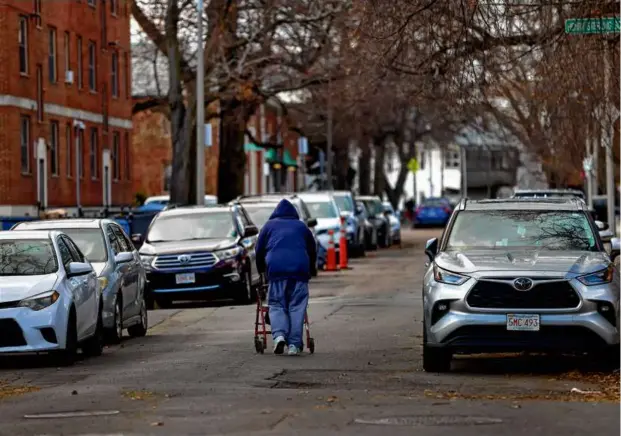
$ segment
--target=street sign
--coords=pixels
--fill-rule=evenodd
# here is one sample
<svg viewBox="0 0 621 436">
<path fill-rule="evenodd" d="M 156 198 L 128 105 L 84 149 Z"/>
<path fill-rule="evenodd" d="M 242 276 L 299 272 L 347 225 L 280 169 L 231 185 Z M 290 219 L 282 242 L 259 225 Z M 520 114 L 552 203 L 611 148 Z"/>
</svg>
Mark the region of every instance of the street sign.
<svg viewBox="0 0 621 436">
<path fill-rule="evenodd" d="M 298 138 L 298 153 L 302 155 L 307 155 L 308 153 L 308 139 L 305 137 L 302 137 Z"/>
<path fill-rule="evenodd" d="M 413 159 L 410 159 L 407 165 L 407 169 L 408 168 L 410 172 L 415 173 L 419 170 L 419 166 L 418 162 L 415 158 L 411 158 Z"/>
<path fill-rule="evenodd" d="M 212 127 L 210 123 L 206 123 L 204 126 L 205 132 L 204 139 L 204 143 L 205 147 L 211 147 L 212 145 Z"/>
<path fill-rule="evenodd" d="M 591 34 L 614 33 L 619 33 L 621 30 L 621 23 L 619 17 L 602 17 L 600 18 L 574 18 L 565 20 L 565 33 L 570 34 Z"/>
</svg>

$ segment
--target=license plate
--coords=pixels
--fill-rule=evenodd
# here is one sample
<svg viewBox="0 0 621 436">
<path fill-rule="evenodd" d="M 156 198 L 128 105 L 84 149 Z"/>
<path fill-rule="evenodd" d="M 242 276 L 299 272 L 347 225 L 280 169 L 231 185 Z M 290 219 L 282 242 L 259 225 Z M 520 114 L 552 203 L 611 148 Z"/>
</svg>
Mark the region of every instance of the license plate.
<svg viewBox="0 0 621 436">
<path fill-rule="evenodd" d="M 183 273 L 181 274 L 176 274 L 176 284 L 186 284 L 195 283 L 195 274 L 193 273 Z"/>
<path fill-rule="evenodd" d="M 537 314 L 507 314 L 507 330 L 514 331 L 540 331 L 540 316 Z"/>
</svg>

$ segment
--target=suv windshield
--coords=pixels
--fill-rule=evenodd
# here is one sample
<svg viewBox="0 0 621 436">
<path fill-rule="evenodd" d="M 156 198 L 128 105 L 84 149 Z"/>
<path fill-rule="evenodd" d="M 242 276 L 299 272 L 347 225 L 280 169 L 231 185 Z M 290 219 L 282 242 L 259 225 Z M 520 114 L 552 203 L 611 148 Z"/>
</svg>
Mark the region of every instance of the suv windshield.
<svg viewBox="0 0 621 436">
<path fill-rule="evenodd" d="M 265 225 L 274 211 L 277 203 L 272 204 L 252 205 L 245 205 L 244 207 L 247 213 L 249 214 L 252 221 L 259 228 Z"/>
<path fill-rule="evenodd" d="M 458 213 L 450 234 L 446 248 L 448 250 L 475 249 L 489 249 L 505 247 L 524 248 L 534 248 L 540 250 L 565 250 L 598 251 L 596 240 L 587 217 L 584 213 L 566 211 L 505 210 L 501 211 L 463 211 Z"/>
<path fill-rule="evenodd" d="M 0 276 L 19 276 L 42 275 L 50 274 L 56 272 L 58 268 L 56 257 L 52 243 L 48 240 L 2 240 L 0 243 Z"/>
<path fill-rule="evenodd" d="M 365 205 L 368 211 L 369 215 L 379 215 L 383 214 L 383 208 L 382 203 L 376 200 L 362 200 Z"/>
<path fill-rule="evenodd" d="M 355 209 L 354 206 L 353 202 L 350 196 L 341 194 L 339 195 L 335 194 L 334 197 L 336 204 L 340 211 L 348 212 L 353 213 Z"/>
<path fill-rule="evenodd" d="M 564 192 L 533 192 L 529 193 L 516 193 L 513 197 L 520 198 L 560 198 L 558 197 L 565 198 L 579 198 L 584 200 L 584 196 L 582 193 Z"/>
<path fill-rule="evenodd" d="M 103 232 L 98 228 L 90 229 L 68 228 L 56 228 L 69 236 L 75 243 L 87 259 L 91 262 L 107 262 L 107 252 Z"/>
<path fill-rule="evenodd" d="M 225 239 L 237 237 L 237 233 L 234 227 L 231 212 L 206 212 L 204 213 L 195 213 L 167 215 L 158 217 L 153 223 L 147 237 L 147 242 L 159 242 L 178 241 L 198 239 Z"/>
<path fill-rule="evenodd" d="M 307 206 L 310 211 L 312 216 L 316 218 L 338 218 L 338 213 L 332 202 L 306 202 Z"/>
</svg>

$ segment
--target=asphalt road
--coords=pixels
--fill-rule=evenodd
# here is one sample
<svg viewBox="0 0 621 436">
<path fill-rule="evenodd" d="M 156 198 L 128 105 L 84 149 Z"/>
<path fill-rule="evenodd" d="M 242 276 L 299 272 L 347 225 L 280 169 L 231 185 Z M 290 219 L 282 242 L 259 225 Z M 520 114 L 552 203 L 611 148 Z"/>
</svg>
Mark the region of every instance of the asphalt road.
<svg viewBox="0 0 621 436">
<path fill-rule="evenodd" d="M 340 434 L 443 435 L 452 429 L 460 435 L 546 435 L 619 434 L 618 378 L 618 374 L 591 375 L 593 361 L 568 357 L 512 356 L 459 358 L 450 374 L 426 374 L 421 370 L 421 278 L 425 260 L 422 248 L 425 240 L 438 231 L 404 232 L 404 247 L 381 251 L 352 262 L 353 270 L 322 274 L 311 285 L 310 315 L 317 349 L 315 354 L 295 357 L 254 354 L 252 327 L 255 307 L 231 305 L 227 302 L 182 307 L 149 313 L 153 326 L 147 337 L 105 349 L 103 357 L 81 361 L 72 368 L 55 368 L 40 358 L 0 358 L 0 435 L 262 435 L 323 435 Z M 572 388 L 603 393 L 570 393 Z"/>
</svg>

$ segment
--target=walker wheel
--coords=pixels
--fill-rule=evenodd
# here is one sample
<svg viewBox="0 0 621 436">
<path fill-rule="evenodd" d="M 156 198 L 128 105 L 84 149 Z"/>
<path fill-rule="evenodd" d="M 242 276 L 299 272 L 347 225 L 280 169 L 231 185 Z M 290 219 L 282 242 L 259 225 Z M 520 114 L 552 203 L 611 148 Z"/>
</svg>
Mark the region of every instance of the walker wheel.
<svg viewBox="0 0 621 436">
<path fill-rule="evenodd" d="M 256 338 L 255 339 L 255 349 L 257 353 L 262 354 L 264 353 L 264 345 L 262 341 L 260 339 Z"/>
<path fill-rule="evenodd" d="M 308 347 L 310 354 L 314 354 L 315 349 L 315 345 L 314 338 L 310 338 L 309 340 Z"/>
</svg>

